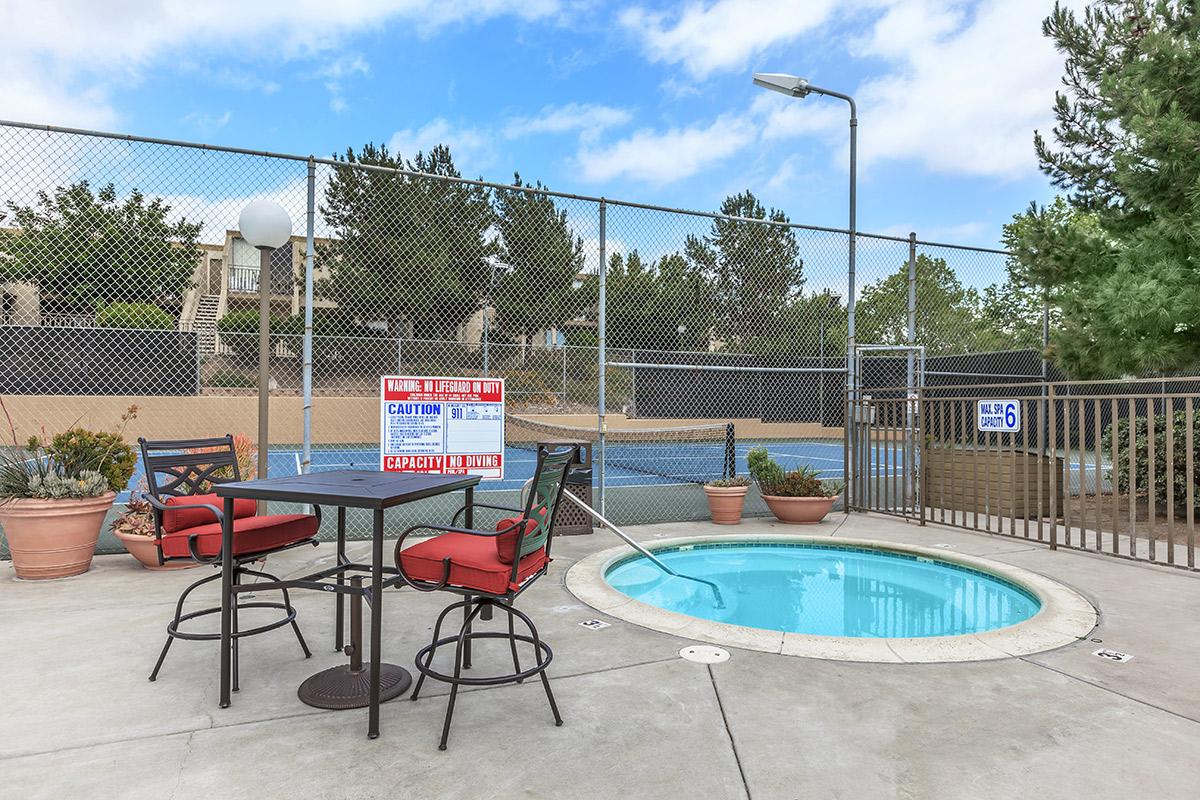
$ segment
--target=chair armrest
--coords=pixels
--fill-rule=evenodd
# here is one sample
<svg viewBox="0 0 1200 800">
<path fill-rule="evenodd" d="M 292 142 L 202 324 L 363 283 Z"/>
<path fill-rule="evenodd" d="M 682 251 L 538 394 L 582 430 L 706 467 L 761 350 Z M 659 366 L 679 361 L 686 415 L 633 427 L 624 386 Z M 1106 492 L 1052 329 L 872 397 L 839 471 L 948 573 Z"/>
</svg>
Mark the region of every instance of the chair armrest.
<svg viewBox="0 0 1200 800">
<path fill-rule="evenodd" d="M 149 503 L 154 508 L 160 511 L 188 509 L 191 508 L 205 508 L 210 510 L 215 514 L 217 522 L 224 522 L 224 517 L 223 510 L 211 504 L 203 503 L 194 503 L 188 504 L 184 503 L 168 504 L 159 500 L 152 495 L 148 494 L 144 494 L 140 496 Z"/>
<path fill-rule="evenodd" d="M 519 514 L 525 513 L 521 509 L 482 503 L 473 503 L 462 506 L 453 516 L 451 521 L 451 525 L 457 525 L 458 517 L 469 508 L 484 508 Z"/>
</svg>

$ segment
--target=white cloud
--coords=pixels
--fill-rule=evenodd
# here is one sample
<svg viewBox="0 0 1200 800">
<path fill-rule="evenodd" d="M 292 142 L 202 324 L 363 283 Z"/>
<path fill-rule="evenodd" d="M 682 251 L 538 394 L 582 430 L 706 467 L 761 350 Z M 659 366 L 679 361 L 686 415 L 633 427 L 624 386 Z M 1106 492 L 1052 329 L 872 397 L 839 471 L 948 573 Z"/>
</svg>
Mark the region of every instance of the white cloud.
<svg viewBox="0 0 1200 800">
<path fill-rule="evenodd" d="M 219 114 L 208 112 L 191 112 L 183 117 L 183 122 L 192 126 L 204 134 L 210 134 L 228 124 L 232 118 L 232 111 L 227 110 Z"/>
<path fill-rule="evenodd" d="M 557 14 L 559 0 L 356 0 L 347 3 L 324 0 L 205 0 L 199 3 L 150 0 L 143 2 L 104 3 L 91 0 L 8 0 L 0 5 L 0 29 L 6 32 L 0 53 L 0 105 L 6 116 L 33 121 L 111 128 L 119 118 L 109 96 L 112 89 L 137 81 L 142 73 L 159 62 L 207 54 L 282 60 L 311 56 L 334 48 L 349 33 L 378 29 L 395 18 L 411 22 L 420 35 L 430 35 L 445 25 L 475 23 L 506 14 L 531 20 Z"/>
<path fill-rule="evenodd" d="M 639 6 L 628 9 L 619 16 L 620 24 L 639 38 L 647 57 L 652 61 L 683 65 L 694 77 L 703 78 L 714 72 L 745 69 L 747 61 L 773 45 L 791 41 L 824 23 L 837 3 L 833 0 L 720 0 L 709 4 L 691 2 L 677 14 L 651 11 Z"/>
<path fill-rule="evenodd" d="M 444 118 L 437 117 L 419 128 L 411 128 L 395 131 L 387 144 L 393 154 L 408 159 L 414 158 L 418 152 L 427 153 L 437 145 L 445 143 L 450 149 L 459 170 L 477 170 L 491 161 L 493 154 L 489 139 L 479 131 L 469 128 L 457 128 Z"/>
<path fill-rule="evenodd" d="M 622 125 L 630 121 L 633 115 L 629 110 L 598 104 L 570 103 L 562 106 L 544 106 L 536 116 L 512 118 L 505 126 L 504 135 L 511 139 L 530 135 L 548 133 L 563 133 L 578 131 L 581 137 L 592 138 L 610 127 Z"/>
<path fill-rule="evenodd" d="M 366 76 L 370 74 L 370 66 L 360 54 L 343 54 L 325 64 L 318 70 L 317 75 L 324 80 L 324 85 L 330 96 L 329 104 L 332 111 L 340 113 L 348 107 L 343 91 L 346 79 L 359 75 Z"/>
<path fill-rule="evenodd" d="M 641 129 L 626 138 L 602 147 L 583 147 L 577 157 L 585 180 L 597 182 L 626 177 L 655 184 L 665 184 L 691 176 L 739 151 L 754 139 L 756 126 L 743 116 L 722 115 L 707 126 L 697 125 L 658 132 L 650 129 Z"/>
<path fill-rule="evenodd" d="M 855 56 L 887 58 L 892 66 L 885 73 L 867 80 L 856 90 L 860 113 L 860 152 L 864 165 L 887 160 L 913 160 L 936 172 L 1011 178 L 1029 174 L 1037 167 L 1031 141 L 1033 129 L 1051 125 L 1054 93 L 1063 70 L 1062 59 L 1041 31 L 1041 21 L 1051 10 L 1046 0 L 982 0 L 970 15 L 959 6 L 949 8 L 923 0 L 892 1 L 867 38 L 855 43 Z"/>
</svg>

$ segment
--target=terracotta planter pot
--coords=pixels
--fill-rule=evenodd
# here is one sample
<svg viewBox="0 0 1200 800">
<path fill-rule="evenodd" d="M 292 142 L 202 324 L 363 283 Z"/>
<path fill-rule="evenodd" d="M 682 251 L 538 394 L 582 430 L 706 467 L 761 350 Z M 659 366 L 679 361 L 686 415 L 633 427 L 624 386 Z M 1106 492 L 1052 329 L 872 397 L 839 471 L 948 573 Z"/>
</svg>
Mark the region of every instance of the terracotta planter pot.
<svg viewBox="0 0 1200 800">
<path fill-rule="evenodd" d="M 90 567 L 103 521 L 115 498 L 115 493 L 109 492 L 98 497 L 77 499 L 56 499 L 52 500 L 21 498 L 0 504 L 0 523 L 3 527 L 17 577 L 31 580 L 60 578 L 85 573 Z"/>
<path fill-rule="evenodd" d="M 773 514 L 782 522 L 789 524 L 817 524 L 828 514 L 838 497 L 787 497 L 763 495 L 762 497 Z"/>
<path fill-rule="evenodd" d="M 169 561 L 161 566 L 158 562 L 157 548 L 152 537 L 113 531 L 114 536 L 118 538 L 129 553 L 147 569 L 157 571 L 163 571 L 192 568 L 202 566 L 201 562 L 187 561 Z"/>
<path fill-rule="evenodd" d="M 739 524 L 741 520 L 745 499 L 749 486 L 721 487 L 703 486 L 706 496 L 712 521 L 716 524 L 730 525 Z"/>
</svg>

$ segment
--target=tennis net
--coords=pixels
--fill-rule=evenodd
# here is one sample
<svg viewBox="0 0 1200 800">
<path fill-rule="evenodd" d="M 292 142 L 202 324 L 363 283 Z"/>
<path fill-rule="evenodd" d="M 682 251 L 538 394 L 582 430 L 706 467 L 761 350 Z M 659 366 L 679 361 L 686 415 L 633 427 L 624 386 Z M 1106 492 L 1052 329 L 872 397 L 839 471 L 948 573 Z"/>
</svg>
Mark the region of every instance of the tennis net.
<svg viewBox="0 0 1200 800">
<path fill-rule="evenodd" d="M 608 429 L 605 435 L 605 468 L 617 468 L 685 483 L 704 483 L 715 478 L 732 476 L 736 470 L 735 425 L 730 422 L 676 427 Z M 600 436 L 597 428 L 562 425 L 510 414 L 505 417 L 506 446 L 534 451 L 540 442 L 571 442 L 598 445 Z"/>
</svg>

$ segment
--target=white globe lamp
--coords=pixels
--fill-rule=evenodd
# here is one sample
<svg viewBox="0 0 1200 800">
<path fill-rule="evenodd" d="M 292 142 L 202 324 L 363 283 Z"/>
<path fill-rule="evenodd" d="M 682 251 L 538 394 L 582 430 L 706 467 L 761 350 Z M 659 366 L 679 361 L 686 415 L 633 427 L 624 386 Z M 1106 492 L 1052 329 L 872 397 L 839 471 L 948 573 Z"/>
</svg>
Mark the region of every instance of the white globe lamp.
<svg viewBox="0 0 1200 800">
<path fill-rule="evenodd" d="M 287 243 L 292 235 L 292 223 L 285 209 L 276 202 L 269 200 L 255 200 L 247 205 L 242 211 L 239 217 L 239 229 L 243 237 L 248 243 L 257 248 L 277 249 Z"/>
</svg>

